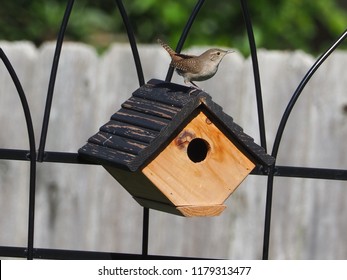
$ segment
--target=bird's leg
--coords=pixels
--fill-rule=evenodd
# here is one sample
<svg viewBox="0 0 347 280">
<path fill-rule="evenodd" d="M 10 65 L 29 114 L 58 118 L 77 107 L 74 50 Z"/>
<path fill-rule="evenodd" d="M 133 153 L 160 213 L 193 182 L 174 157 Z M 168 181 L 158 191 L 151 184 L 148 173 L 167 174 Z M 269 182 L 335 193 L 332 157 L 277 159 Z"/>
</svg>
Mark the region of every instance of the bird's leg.
<svg viewBox="0 0 347 280">
<path fill-rule="evenodd" d="M 189 96 L 194 92 L 200 90 L 201 90 L 196 84 L 191 81 L 187 80 L 184 80 L 184 82 L 187 86 L 189 82 L 190 83 L 193 84 L 189 87 L 192 89 L 188 92 Z"/>
<path fill-rule="evenodd" d="M 188 92 L 189 96 L 194 92 L 196 91 L 200 91 L 201 89 L 200 88 L 192 87 L 191 86 L 191 90 Z"/>
<path fill-rule="evenodd" d="M 196 85 L 193 81 L 189 81 L 193 86 L 193 87 L 197 89 L 202 89 L 200 87 Z"/>
</svg>

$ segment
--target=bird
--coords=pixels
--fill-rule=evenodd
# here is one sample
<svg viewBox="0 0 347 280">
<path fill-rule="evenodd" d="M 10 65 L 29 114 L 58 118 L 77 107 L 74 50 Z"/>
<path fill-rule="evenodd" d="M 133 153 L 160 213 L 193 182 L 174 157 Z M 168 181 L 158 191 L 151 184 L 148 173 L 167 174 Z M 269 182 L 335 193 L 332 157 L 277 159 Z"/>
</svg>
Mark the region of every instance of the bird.
<svg viewBox="0 0 347 280">
<path fill-rule="evenodd" d="M 230 53 L 235 52 L 230 50 L 224 50 L 216 48 L 209 49 L 200 55 L 199 56 L 193 55 L 181 54 L 176 52 L 167 44 L 160 39 L 157 39 L 157 41 L 169 54 L 172 60 L 171 61 L 170 66 L 175 68 L 177 73 L 184 78 L 184 83 L 187 84 L 191 83 L 195 88 L 200 89 L 193 81 L 202 81 L 207 80 L 213 77 L 216 73 L 218 69 L 220 63 L 225 56 Z"/>
</svg>

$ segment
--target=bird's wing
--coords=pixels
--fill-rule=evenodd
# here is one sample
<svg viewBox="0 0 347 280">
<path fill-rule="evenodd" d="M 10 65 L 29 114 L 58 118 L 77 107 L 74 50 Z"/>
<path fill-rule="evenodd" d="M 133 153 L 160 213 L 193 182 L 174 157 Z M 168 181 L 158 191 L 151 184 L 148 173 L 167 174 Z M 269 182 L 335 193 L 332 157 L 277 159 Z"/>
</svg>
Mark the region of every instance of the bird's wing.
<svg viewBox="0 0 347 280">
<path fill-rule="evenodd" d="M 194 55 L 189 55 L 176 53 L 175 55 L 181 58 L 186 59 L 197 57 Z"/>
<path fill-rule="evenodd" d="M 189 71 L 190 73 L 197 74 L 199 73 L 199 67 L 197 66 L 198 62 L 196 59 L 192 59 L 196 56 L 188 56 L 188 57 L 184 59 L 184 63 L 179 60 L 177 61 L 173 61 L 171 62 L 171 66 L 175 67 L 178 71 L 179 70 L 186 72 Z"/>
</svg>

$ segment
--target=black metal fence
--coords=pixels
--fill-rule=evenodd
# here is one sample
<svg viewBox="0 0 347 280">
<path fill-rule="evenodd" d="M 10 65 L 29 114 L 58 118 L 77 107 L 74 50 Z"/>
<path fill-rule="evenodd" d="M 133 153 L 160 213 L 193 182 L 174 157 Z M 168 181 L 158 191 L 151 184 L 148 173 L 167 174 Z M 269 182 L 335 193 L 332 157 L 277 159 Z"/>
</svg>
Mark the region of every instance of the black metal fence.
<svg viewBox="0 0 347 280">
<path fill-rule="evenodd" d="M 173 259 L 178 257 L 148 255 L 149 209 L 143 208 L 142 254 L 127 254 L 119 253 L 48 249 L 34 248 L 34 229 L 36 182 L 36 162 L 43 162 L 49 163 L 56 162 L 71 164 L 90 164 L 80 159 L 77 153 L 55 152 L 46 151 L 45 147 L 56 78 L 60 55 L 66 29 L 75 0 L 68 0 L 65 12 L 57 38 L 54 56 L 49 83 L 39 145 L 37 150 L 30 110 L 23 87 L 4 51 L 0 47 L 0 56 L 12 79 L 17 90 L 24 113 L 28 134 L 29 150 L 8 149 L 0 148 L 0 160 L 28 161 L 30 165 L 29 196 L 28 223 L 27 247 L 16 247 L 0 246 L 0 256 L 7 257 L 56 259 Z M 259 166 L 251 173 L 254 175 L 267 176 L 267 187 L 265 213 L 264 218 L 263 259 L 268 259 L 269 253 L 269 248 L 272 200 L 274 176 L 321 179 L 340 180 L 347 181 L 347 169 L 327 169 L 292 166 L 280 166 L 275 163 L 271 168 L 265 169 Z M 254 76 L 260 139 L 261 146 L 266 150 L 267 146 L 265 134 L 265 127 L 262 95 L 258 65 L 256 44 L 254 38 L 251 19 L 246 0 L 240 0 L 246 29 L 248 36 Z M 307 83 L 319 67 L 342 42 L 347 36 L 347 29 L 331 46 L 328 50 L 321 55 L 303 78 L 291 98 L 282 116 L 271 152 L 272 157 L 276 158 L 280 147 L 281 139 L 291 112 Z M 136 68 L 139 86 L 142 86 L 145 82 L 140 59 L 137 48 L 135 37 L 125 9 L 121 0 L 116 0 L 116 5 L 119 10 L 127 32 Z M 197 15 L 204 4 L 205 0 L 198 0 L 188 20 L 175 50 L 180 52 Z M 171 81 L 174 69 L 169 68 L 165 81 Z"/>
</svg>

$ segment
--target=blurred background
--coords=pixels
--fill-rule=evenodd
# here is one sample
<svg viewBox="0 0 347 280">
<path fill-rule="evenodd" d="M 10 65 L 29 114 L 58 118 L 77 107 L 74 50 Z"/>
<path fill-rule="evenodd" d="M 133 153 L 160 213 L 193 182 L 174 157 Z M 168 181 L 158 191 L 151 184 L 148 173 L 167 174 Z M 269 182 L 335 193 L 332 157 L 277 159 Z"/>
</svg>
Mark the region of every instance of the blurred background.
<svg viewBox="0 0 347 280">
<path fill-rule="evenodd" d="M 313 54 L 321 53 L 347 26 L 347 0 L 305 0 L 301 1 L 285 0 L 259 0 L 257 1 L 248 1 L 257 44 L 259 48 L 289 50 L 300 49 Z M 29 40 L 39 45 L 48 40 L 55 40 L 67 0 L 13 0 L 11 1 L 2 1 L 0 9 L 0 39 L 13 40 Z M 171 0 L 162 1 L 154 0 L 131 0 L 124 3 L 127 10 L 139 43 L 154 43 L 157 37 L 163 38 L 173 46 L 177 43 L 182 30 L 196 2 Z M 248 55 L 248 43 L 246 35 L 239 1 L 206 1 L 195 22 L 186 43 L 185 48 L 194 45 L 223 45 L 239 49 L 243 54 Z M 94 45 L 100 53 L 113 42 L 125 41 L 127 37 L 114 1 L 77 0 L 75 3 L 67 32 L 67 40 L 79 41 Z"/>
</svg>

